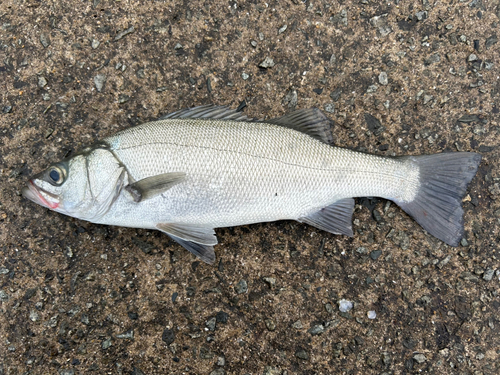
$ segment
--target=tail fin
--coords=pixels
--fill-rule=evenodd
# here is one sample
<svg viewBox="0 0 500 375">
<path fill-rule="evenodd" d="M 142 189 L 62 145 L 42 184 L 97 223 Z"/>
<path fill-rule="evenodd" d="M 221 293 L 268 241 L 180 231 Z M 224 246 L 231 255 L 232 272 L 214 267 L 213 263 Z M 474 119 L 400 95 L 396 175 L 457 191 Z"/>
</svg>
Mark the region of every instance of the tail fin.
<svg viewBox="0 0 500 375">
<path fill-rule="evenodd" d="M 411 216 L 429 233 L 452 246 L 458 246 L 464 232 L 463 223 L 463 211 L 461 201 L 468 185 L 476 173 L 482 155 L 475 153 L 459 152 L 430 155 L 414 156 L 407 157 L 419 166 L 420 184 L 419 191 L 412 202 L 396 202 L 401 208 Z"/>
</svg>

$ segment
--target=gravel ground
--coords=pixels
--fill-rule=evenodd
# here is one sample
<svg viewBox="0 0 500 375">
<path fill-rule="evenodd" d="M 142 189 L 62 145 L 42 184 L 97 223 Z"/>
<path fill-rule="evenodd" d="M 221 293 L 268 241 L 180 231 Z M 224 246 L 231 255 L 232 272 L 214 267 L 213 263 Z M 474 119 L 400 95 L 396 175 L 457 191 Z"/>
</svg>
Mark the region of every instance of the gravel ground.
<svg viewBox="0 0 500 375">
<path fill-rule="evenodd" d="M 0 6 L 0 250 L 0 374 L 284 374 L 499 374 L 500 366 L 499 232 L 500 216 L 499 34 L 499 0 L 405 1 L 345 0 L 333 5 L 329 1 L 205 2 L 74 1 L 3 0 Z M 335 122 L 334 138 L 337 145 L 382 155 L 421 154 L 460 150 L 481 152 L 484 159 L 464 201 L 466 236 L 455 249 L 430 236 L 395 205 L 382 200 L 358 199 L 354 217 L 354 237 L 335 236 L 295 222 L 268 223 L 216 230 L 221 244 L 216 247 L 217 265 L 206 266 L 159 232 L 95 225 L 53 213 L 22 198 L 19 193 L 29 177 L 51 163 L 113 132 L 179 109 L 210 103 L 244 107 L 247 116 L 275 118 L 295 108 L 321 107 Z"/>
</svg>

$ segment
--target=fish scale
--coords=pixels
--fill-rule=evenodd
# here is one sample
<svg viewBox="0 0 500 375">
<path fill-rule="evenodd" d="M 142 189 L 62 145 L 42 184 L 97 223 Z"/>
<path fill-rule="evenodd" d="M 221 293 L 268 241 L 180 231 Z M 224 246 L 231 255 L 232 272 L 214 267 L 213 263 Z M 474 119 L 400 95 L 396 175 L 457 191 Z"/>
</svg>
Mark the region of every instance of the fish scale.
<svg viewBox="0 0 500 375">
<path fill-rule="evenodd" d="M 55 164 L 30 180 L 22 194 L 35 202 L 55 211 L 96 223 L 161 230 L 205 262 L 212 263 L 215 259 L 213 246 L 218 242 L 213 228 L 287 219 L 304 222 L 331 233 L 352 235 L 353 197 L 376 196 L 392 200 L 417 221 L 424 229 L 452 246 L 457 246 L 464 233 L 461 200 L 480 163 L 481 155 L 466 152 L 397 157 L 371 155 L 329 145 L 331 138 L 331 122 L 317 109 L 299 110 L 279 118 L 265 121 L 253 121 L 242 114 L 224 107 L 203 106 L 171 113 L 158 120 L 124 130 L 97 143 L 68 159 Z"/>
</svg>

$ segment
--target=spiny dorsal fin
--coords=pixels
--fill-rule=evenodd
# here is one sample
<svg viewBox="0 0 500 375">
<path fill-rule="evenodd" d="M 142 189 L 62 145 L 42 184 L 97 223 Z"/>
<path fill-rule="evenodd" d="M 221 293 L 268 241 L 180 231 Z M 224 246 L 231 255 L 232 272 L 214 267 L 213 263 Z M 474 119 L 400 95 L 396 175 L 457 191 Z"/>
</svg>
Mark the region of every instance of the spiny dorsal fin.
<svg viewBox="0 0 500 375">
<path fill-rule="evenodd" d="M 307 134 L 328 144 L 333 143 L 333 138 L 331 132 L 331 127 L 332 121 L 328 118 L 317 108 L 313 108 L 309 109 L 304 109 L 298 110 L 275 119 L 267 120 L 265 122 L 290 128 Z"/>
<path fill-rule="evenodd" d="M 353 236 L 352 225 L 352 215 L 354 208 L 354 199 L 350 198 L 345 198 L 319 210 L 310 215 L 298 219 L 299 222 L 303 222 L 325 231 L 335 234 L 341 234 L 349 236 Z"/>
<path fill-rule="evenodd" d="M 226 106 L 216 106 L 210 104 L 181 110 L 162 116 L 157 120 L 174 119 L 213 119 L 228 120 L 250 122 L 255 120 L 249 118 L 241 112 L 237 112 L 237 111 Z"/>
</svg>

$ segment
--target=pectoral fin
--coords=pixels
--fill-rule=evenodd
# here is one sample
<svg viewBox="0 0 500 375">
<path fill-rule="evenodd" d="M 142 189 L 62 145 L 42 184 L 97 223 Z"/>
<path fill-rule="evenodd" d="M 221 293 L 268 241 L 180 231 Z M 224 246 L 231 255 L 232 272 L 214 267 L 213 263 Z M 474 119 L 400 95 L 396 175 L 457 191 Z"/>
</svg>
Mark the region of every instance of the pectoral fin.
<svg viewBox="0 0 500 375">
<path fill-rule="evenodd" d="M 186 224 L 168 223 L 160 223 L 156 227 L 161 231 L 167 234 L 175 241 L 202 260 L 207 263 L 212 264 L 215 260 L 215 255 L 213 245 L 217 245 L 217 238 L 213 228 Z"/>
<path fill-rule="evenodd" d="M 338 201 L 329 206 L 325 207 L 314 213 L 305 217 L 298 218 L 298 222 L 303 222 L 328 232 L 335 234 L 341 234 L 349 236 L 353 236 L 352 227 L 352 215 L 354 208 L 354 199 L 350 198 L 346 198 Z"/>
<path fill-rule="evenodd" d="M 156 196 L 164 192 L 185 179 L 186 175 L 184 172 L 171 172 L 145 178 L 128 185 L 125 188 L 131 195 L 135 202 L 139 202 Z"/>
</svg>

